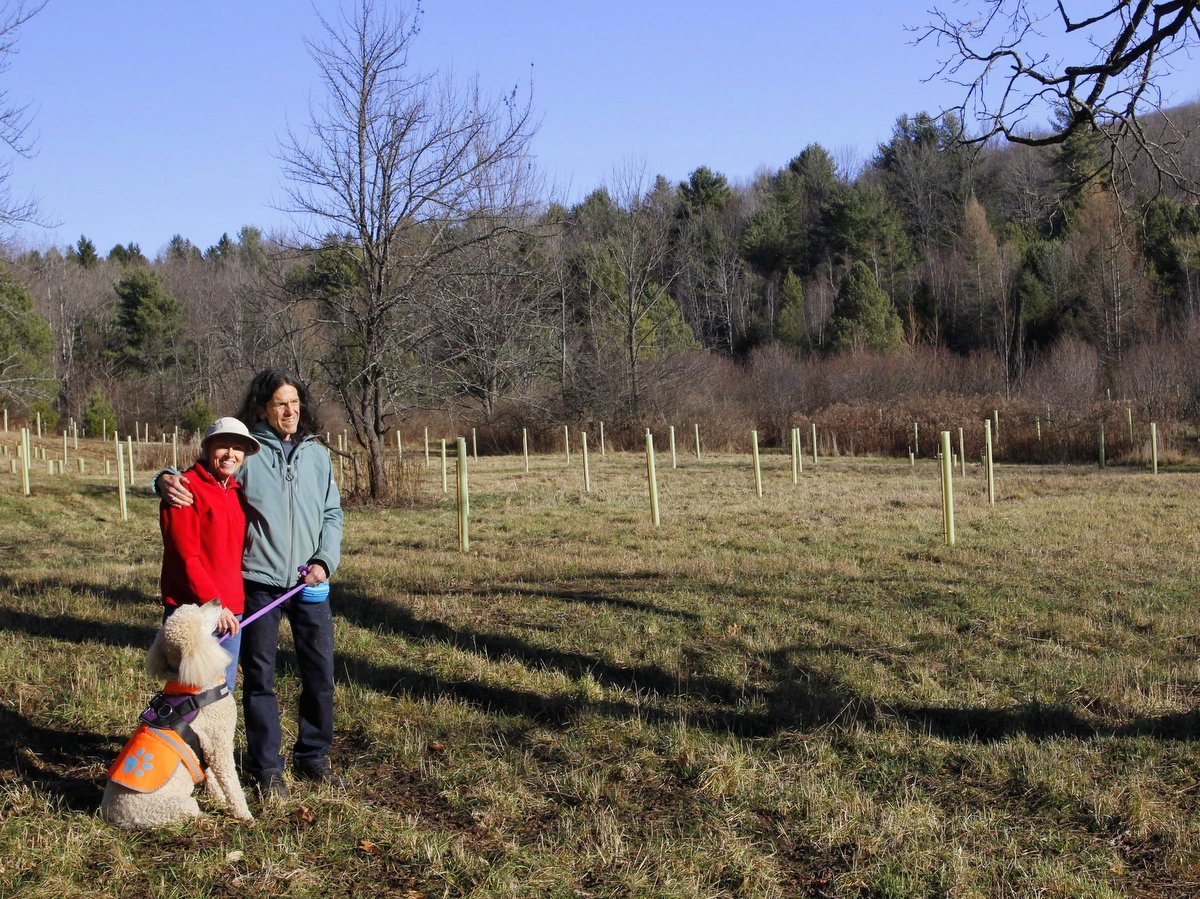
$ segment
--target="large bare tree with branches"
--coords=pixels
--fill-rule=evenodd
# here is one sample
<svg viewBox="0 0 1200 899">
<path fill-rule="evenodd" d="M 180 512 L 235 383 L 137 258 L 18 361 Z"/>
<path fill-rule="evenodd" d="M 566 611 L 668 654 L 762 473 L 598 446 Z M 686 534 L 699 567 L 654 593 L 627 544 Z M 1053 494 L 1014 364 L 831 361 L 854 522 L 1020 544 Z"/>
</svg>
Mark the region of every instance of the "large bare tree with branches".
<svg viewBox="0 0 1200 899">
<path fill-rule="evenodd" d="M 369 0 L 355 0 L 338 18 L 323 20 L 323 38 L 308 45 L 322 78 L 324 95 L 311 104 L 307 130 L 289 133 L 281 150 L 292 210 L 314 244 L 334 235 L 342 242 L 345 272 L 338 289 L 324 291 L 316 325 L 329 349 L 325 362 L 331 385 L 339 392 L 357 441 L 368 450 L 370 495 L 378 500 L 388 494 L 383 463 L 384 438 L 419 350 L 434 332 L 437 317 L 428 313 L 438 297 L 438 278 L 459 251 L 509 232 L 520 215 L 518 182 L 528 174 L 527 151 L 534 130 L 529 99 L 514 92 L 488 100 L 476 82 L 458 88 L 449 78 L 419 73 L 410 63 L 409 51 L 419 32 L 420 13 Z M 485 198 L 503 198 L 504 209 L 480 203 Z"/>
<path fill-rule="evenodd" d="M 1161 181 L 1195 193 L 1196 175 L 1178 164 L 1177 149 L 1188 137 L 1166 111 L 1171 100 L 1162 83 L 1173 67 L 1200 47 L 1200 0 L 1109 0 L 1101 4 L 1064 0 L 987 0 L 967 5 L 978 13 L 967 17 L 935 6 L 931 23 L 919 30 L 918 42 L 930 40 L 946 51 L 936 75 L 964 87 L 963 101 L 954 109 L 962 120 L 979 128 L 971 138 L 981 143 L 999 135 L 1011 142 L 1037 147 L 1060 144 L 1076 134 L 1091 131 L 1102 137 L 1108 149 L 1101 166 L 1126 175 L 1138 157 L 1150 159 Z"/>
</svg>

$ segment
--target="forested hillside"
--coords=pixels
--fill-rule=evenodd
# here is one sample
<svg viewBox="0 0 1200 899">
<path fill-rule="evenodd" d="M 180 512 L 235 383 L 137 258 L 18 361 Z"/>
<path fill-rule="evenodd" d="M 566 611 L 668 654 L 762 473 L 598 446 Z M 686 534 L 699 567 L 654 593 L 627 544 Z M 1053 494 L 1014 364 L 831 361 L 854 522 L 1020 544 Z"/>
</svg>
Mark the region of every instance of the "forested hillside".
<svg viewBox="0 0 1200 899">
<path fill-rule="evenodd" d="M 156 259 L 132 244 L 101 251 L 83 234 L 73 246 L 12 256 L 5 269 L 0 392 L 13 411 L 31 407 L 96 425 L 105 414 L 126 430 L 136 421 L 191 428 L 234 405 L 249 372 L 269 361 L 286 365 L 316 383 L 335 422 L 360 403 L 363 370 L 377 371 L 382 417 L 360 427 L 392 426 L 434 411 L 451 412 L 478 426 L 601 420 L 634 428 L 674 415 L 763 425 L 840 404 L 884 405 L 938 395 L 1005 398 L 1080 409 L 1105 396 L 1126 398 L 1160 417 L 1193 418 L 1200 400 L 1200 210 L 1194 198 L 1159 186 L 1149 169 L 1126 185 L 1094 177 L 1095 143 L 1077 136 L 1061 147 L 967 146 L 954 119 L 920 113 L 897 118 L 890 139 L 862 164 L 846 164 L 818 144 L 805 147 L 778 168 L 743 182 L 700 165 L 679 185 L 628 166 L 572 207 L 545 201 L 508 218 L 418 223 L 389 251 L 422 260 L 389 287 L 387 315 L 372 317 L 344 299 L 361 289 L 363 244 L 349 231 L 297 248 L 248 226 L 204 249 L 177 235 Z M 1196 172 L 1198 152 L 1193 142 L 1180 164 Z M 1196 120 L 1200 107 L 1172 110 L 1175 120 Z M 454 251 L 432 253 L 448 233 Z"/>
</svg>

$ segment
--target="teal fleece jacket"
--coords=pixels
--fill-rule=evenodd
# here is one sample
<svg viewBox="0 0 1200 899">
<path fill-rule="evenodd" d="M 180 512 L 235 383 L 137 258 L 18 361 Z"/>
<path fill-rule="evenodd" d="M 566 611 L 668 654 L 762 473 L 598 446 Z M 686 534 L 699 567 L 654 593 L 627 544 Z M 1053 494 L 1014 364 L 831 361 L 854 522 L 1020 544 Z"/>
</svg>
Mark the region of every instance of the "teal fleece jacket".
<svg viewBox="0 0 1200 899">
<path fill-rule="evenodd" d="M 288 587 L 296 583 L 298 567 L 313 560 L 323 562 L 331 578 L 340 564 L 343 521 L 339 489 L 334 481 L 329 453 L 315 436 L 304 437 L 295 448 L 289 463 L 285 461 L 281 441 L 265 423 L 259 422 L 250 430 L 263 446 L 260 452 L 247 458 L 236 479 L 241 483 L 247 523 L 243 576 L 249 581 L 277 587 Z"/>
</svg>

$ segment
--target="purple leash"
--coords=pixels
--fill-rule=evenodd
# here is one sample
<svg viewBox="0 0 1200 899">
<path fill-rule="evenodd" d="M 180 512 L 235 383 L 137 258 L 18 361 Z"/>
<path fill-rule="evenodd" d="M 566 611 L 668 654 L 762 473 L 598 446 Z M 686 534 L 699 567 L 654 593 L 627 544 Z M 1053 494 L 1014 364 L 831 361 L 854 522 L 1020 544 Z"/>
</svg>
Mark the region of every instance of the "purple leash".
<svg viewBox="0 0 1200 899">
<path fill-rule="evenodd" d="M 245 618 L 241 623 L 242 629 L 303 590 L 308 584 L 302 582 L 261 609 Z M 298 568 L 301 578 L 305 577 L 309 571 L 308 566 L 303 565 Z M 218 643 L 223 643 L 233 635 L 226 633 L 219 638 Z"/>
</svg>

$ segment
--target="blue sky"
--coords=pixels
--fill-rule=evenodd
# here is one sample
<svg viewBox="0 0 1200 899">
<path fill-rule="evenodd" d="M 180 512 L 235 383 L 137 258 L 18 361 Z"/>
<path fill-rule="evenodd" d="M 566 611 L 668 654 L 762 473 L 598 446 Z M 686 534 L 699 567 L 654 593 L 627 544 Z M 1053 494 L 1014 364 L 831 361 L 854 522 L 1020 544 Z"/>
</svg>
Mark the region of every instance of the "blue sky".
<svg viewBox="0 0 1200 899">
<path fill-rule="evenodd" d="M 540 165 L 558 197 L 573 202 L 606 181 L 616 167 L 632 162 L 678 182 L 701 164 L 744 182 L 761 169 L 778 169 L 810 143 L 819 142 L 837 156 L 867 158 L 901 113 L 936 112 L 956 99 L 955 87 L 922 81 L 937 67 L 934 48 L 912 46 L 905 26 L 923 23 L 927 5 L 879 0 L 746 0 L 736 6 L 714 0 L 427 0 L 412 62 L 424 70 L 452 70 L 459 77 L 479 76 L 483 88 L 495 94 L 532 80 L 535 111 L 543 123 L 533 145 Z M 94 3 L 90 0 L 53 0 L 20 34 L 18 51 L 2 81 L 12 101 L 32 104 L 38 155 L 14 162 L 11 185 L 18 196 L 35 195 L 53 228 L 22 228 L 14 238 L 21 247 L 67 246 L 86 234 L 103 254 L 117 243 L 135 242 L 152 257 L 178 232 L 203 248 L 248 224 L 269 230 L 288 227 L 288 217 L 273 207 L 282 201 L 283 185 L 275 154 L 286 124 L 304 125 L 308 96 L 319 85 L 302 39 L 320 36 L 314 5 L 301 0 L 227 0 Z M 1178 102 L 1195 100 L 1200 67 L 1170 84 Z M 316 0 L 315 10 L 336 15 L 334 0 Z"/>
</svg>

